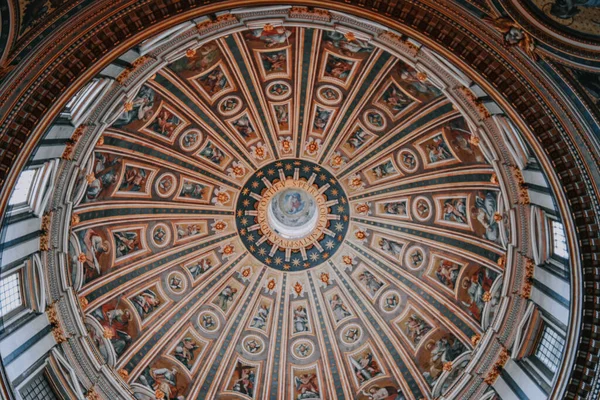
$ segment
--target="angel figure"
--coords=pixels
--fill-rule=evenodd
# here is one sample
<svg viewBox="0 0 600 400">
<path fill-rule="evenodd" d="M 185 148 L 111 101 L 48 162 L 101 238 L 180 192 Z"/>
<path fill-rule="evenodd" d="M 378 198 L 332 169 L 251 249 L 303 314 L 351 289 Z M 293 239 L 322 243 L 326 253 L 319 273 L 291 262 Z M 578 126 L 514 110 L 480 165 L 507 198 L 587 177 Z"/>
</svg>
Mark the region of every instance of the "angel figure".
<svg viewBox="0 0 600 400">
<path fill-rule="evenodd" d="M 509 47 L 518 46 L 530 57 L 535 61 L 537 61 L 539 57 L 535 53 L 535 47 L 534 39 L 517 24 L 509 18 L 501 17 L 494 19 L 487 17 L 482 18 L 490 24 L 499 32 L 503 34 L 504 44 Z"/>
<path fill-rule="evenodd" d="M 320 399 L 320 394 L 317 375 L 313 373 L 307 373 L 299 376 L 295 376 L 295 386 L 297 394 L 296 400 L 313 399 Z"/>
</svg>

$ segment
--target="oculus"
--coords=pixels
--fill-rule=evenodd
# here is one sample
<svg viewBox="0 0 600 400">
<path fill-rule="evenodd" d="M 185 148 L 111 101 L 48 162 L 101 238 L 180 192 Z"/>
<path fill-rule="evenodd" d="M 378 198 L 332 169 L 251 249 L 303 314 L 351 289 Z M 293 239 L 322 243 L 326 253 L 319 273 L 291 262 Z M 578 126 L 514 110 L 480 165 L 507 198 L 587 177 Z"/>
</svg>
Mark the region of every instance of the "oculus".
<svg viewBox="0 0 600 400">
<path fill-rule="evenodd" d="M 237 204 L 236 217 L 237 228 L 244 244 L 250 253 L 259 261 L 273 268 L 281 270 L 299 271 L 316 266 L 329 259 L 338 250 L 348 230 L 349 216 L 349 204 L 344 191 L 336 179 L 326 170 L 311 162 L 296 160 L 273 162 L 258 170 L 243 188 Z"/>
</svg>

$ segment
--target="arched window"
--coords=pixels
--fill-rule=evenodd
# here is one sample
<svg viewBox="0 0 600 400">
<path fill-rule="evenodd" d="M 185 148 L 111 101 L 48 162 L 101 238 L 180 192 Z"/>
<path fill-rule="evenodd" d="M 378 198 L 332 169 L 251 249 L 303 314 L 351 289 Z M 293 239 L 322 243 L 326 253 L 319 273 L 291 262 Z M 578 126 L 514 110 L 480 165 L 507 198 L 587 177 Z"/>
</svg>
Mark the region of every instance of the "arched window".
<svg viewBox="0 0 600 400">
<path fill-rule="evenodd" d="M 561 222 L 556 221 L 552 221 L 552 227 L 553 249 L 553 254 L 563 259 L 568 259 L 569 257 L 567 248 L 566 237 L 565 233 L 564 226 Z"/>
<path fill-rule="evenodd" d="M 37 169 L 29 169 L 21 172 L 15 186 L 12 194 L 9 200 L 9 206 L 17 206 L 26 204 L 30 202 L 30 198 L 36 175 Z"/>
<path fill-rule="evenodd" d="M 543 323 L 542 328 L 537 343 L 534 354 L 535 359 L 543 365 L 542 370 L 547 377 L 554 376 L 558 369 L 561 361 L 565 342 L 565 339 L 554 329 L 547 323 Z"/>
<path fill-rule="evenodd" d="M 17 271 L 4 276 L 0 279 L 0 317 L 5 318 L 15 314 L 23 308 L 23 296 L 20 271 Z"/>
</svg>

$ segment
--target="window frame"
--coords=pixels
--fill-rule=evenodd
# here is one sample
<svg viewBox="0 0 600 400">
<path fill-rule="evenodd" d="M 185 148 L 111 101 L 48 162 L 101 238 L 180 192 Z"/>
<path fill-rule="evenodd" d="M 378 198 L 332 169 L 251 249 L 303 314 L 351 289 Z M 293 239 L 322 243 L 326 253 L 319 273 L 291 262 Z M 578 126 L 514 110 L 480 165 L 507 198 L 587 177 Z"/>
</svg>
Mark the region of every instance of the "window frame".
<svg viewBox="0 0 600 400">
<path fill-rule="evenodd" d="M 25 169 L 20 173 L 19 178 L 24 171 L 35 171 L 35 175 L 33 179 L 27 195 L 27 199 L 23 202 L 18 203 L 8 206 L 7 216 L 12 217 L 26 213 L 32 213 L 37 216 L 41 215 L 49 199 L 49 191 L 47 190 L 50 183 L 54 168 L 52 162 L 46 162 L 44 164 Z M 11 193 L 11 197 L 15 193 Z"/>
<path fill-rule="evenodd" d="M 16 307 L 9 311 L 5 314 L 3 314 L 2 309 L 2 302 L 0 299 L 0 319 L 4 327 L 8 326 L 13 321 L 19 319 L 15 317 L 20 315 L 29 309 L 25 288 L 25 263 L 15 269 L 12 269 L 0 275 L 0 289 L 2 286 L 2 282 L 7 278 L 14 275 L 17 275 L 19 280 L 18 284 L 19 288 L 20 304 Z M 0 297 L 2 294 L 0 290 Z"/>
<path fill-rule="evenodd" d="M 17 213 L 19 209 L 26 208 L 30 208 L 30 204 L 32 203 L 32 197 L 35 190 L 36 182 L 39 176 L 40 170 L 39 168 L 31 168 L 29 169 L 24 169 L 19 175 L 15 184 L 15 187 L 10 195 L 8 205 L 12 209 L 10 210 Z M 15 189 L 19 184 L 22 178 L 24 173 L 30 173 L 34 173 L 23 201 L 13 203 L 13 199 L 16 194 Z"/>
<path fill-rule="evenodd" d="M 538 333 L 530 356 L 525 359 L 534 371 L 536 376 L 538 376 L 543 380 L 542 384 L 551 387 L 554 380 L 560 371 L 564 355 L 566 343 L 566 338 L 562 330 L 544 316 L 542 314 L 542 319 Z M 556 371 L 552 371 L 538 356 L 537 353 L 543 338 L 544 333 L 548 328 L 555 333 L 562 341 L 562 349 L 556 367 Z"/>
<path fill-rule="evenodd" d="M 566 239 L 567 237 L 565 228 L 563 223 L 557 219 L 549 218 L 550 232 L 550 253 L 552 258 L 562 263 L 566 263 L 569 259 L 569 251 L 568 244 Z M 557 238 L 558 236 L 554 226 L 560 226 L 560 230 L 562 235 L 563 241 L 557 242 Z M 564 244 L 564 253 L 566 257 L 562 255 L 557 252 L 557 243 Z"/>
</svg>

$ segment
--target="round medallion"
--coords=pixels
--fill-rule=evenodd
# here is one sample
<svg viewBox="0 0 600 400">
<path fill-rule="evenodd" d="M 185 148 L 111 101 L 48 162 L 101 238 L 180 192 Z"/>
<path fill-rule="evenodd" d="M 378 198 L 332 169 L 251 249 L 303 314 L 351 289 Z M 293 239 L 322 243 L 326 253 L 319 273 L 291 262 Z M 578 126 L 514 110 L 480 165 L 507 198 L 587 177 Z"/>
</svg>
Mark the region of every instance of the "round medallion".
<svg viewBox="0 0 600 400">
<path fill-rule="evenodd" d="M 168 275 L 167 279 L 169 288 L 172 292 L 176 294 L 180 294 L 184 292 L 187 286 L 187 282 L 184 276 L 179 272 L 173 272 Z"/>
<path fill-rule="evenodd" d="M 157 193 L 160 197 L 165 198 L 170 197 L 175 191 L 177 187 L 176 182 L 177 184 L 177 179 L 174 174 L 170 173 L 165 173 L 160 176 L 157 180 L 155 184 L 155 189 Z"/>
<path fill-rule="evenodd" d="M 312 342 L 308 340 L 304 339 L 300 339 L 292 344 L 292 351 L 294 356 L 299 359 L 305 359 L 311 356 L 314 352 L 314 346 Z"/>
<path fill-rule="evenodd" d="M 219 327 L 220 323 L 218 318 L 214 312 L 209 311 L 205 311 L 199 314 L 198 321 L 201 329 L 209 333 L 216 331 Z"/>
<path fill-rule="evenodd" d="M 317 92 L 317 96 L 319 100 L 325 104 L 330 105 L 335 105 L 339 104 L 342 100 L 343 96 L 339 89 L 331 85 L 324 85 L 319 88 Z"/>
<path fill-rule="evenodd" d="M 413 213 L 416 219 L 420 221 L 427 221 L 431 217 L 432 213 L 432 206 L 431 202 L 428 198 L 420 196 L 416 198 L 413 204 Z"/>
<path fill-rule="evenodd" d="M 262 339 L 255 335 L 250 335 L 242 340 L 242 345 L 245 351 L 249 354 L 254 355 L 258 355 L 262 353 L 265 349 L 265 345 Z"/>
<path fill-rule="evenodd" d="M 405 265 L 409 268 L 413 270 L 417 270 L 424 266 L 426 262 L 426 257 L 425 252 L 422 247 L 418 246 L 413 246 L 408 249 L 405 255 Z"/>
<path fill-rule="evenodd" d="M 159 223 L 152 229 L 152 233 L 151 238 L 153 244 L 157 247 L 161 248 L 166 246 L 170 243 L 171 237 L 171 229 L 167 225 L 163 223 Z"/>
<path fill-rule="evenodd" d="M 389 313 L 393 312 L 398 308 L 400 301 L 400 296 L 398 292 L 394 291 L 388 291 L 381 297 L 380 301 L 380 305 L 384 312 Z"/>
<path fill-rule="evenodd" d="M 237 113 L 242 107 L 242 103 L 238 96 L 227 96 L 219 102 L 218 107 L 219 112 L 225 116 L 229 116 Z"/>
<path fill-rule="evenodd" d="M 267 86 L 266 91 L 268 97 L 273 100 L 282 100 L 288 97 L 291 91 L 291 88 L 289 84 L 283 81 L 275 81 Z"/>
<path fill-rule="evenodd" d="M 197 149 L 200 145 L 202 141 L 202 134 L 199 130 L 195 129 L 191 129 L 184 132 L 180 137 L 179 141 L 181 148 L 185 151 L 193 151 Z"/>
<path fill-rule="evenodd" d="M 419 165 L 417 156 L 412 150 L 406 149 L 402 149 L 399 153 L 398 158 L 399 164 L 402 169 L 406 172 L 411 173 L 417 170 Z"/>
<path fill-rule="evenodd" d="M 362 328 L 355 324 L 351 324 L 341 331 L 340 336 L 343 343 L 349 344 L 353 344 L 357 342 L 361 338 L 362 334 Z"/>
<path fill-rule="evenodd" d="M 347 232 L 349 221 L 349 207 L 347 198 L 340 184 L 328 171 L 311 162 L 296 160 L 274 162 L 258 170 L 246 184 L 238 201 L 237 206 L 236 220 L 238 231 L 246 248 L 261 262 L 279 270 L 299 271 L 316 266 L 329 259 L 337 251 Z"/>
<path fill-rule="evenodd" d="M 385 129 L 387 124 L 385 118 L 382 113 L 376 110 L 372 109 L 365 112 L 363 116 L 363 119 L 365 123 L 371 130 L 376 131 L 381 131 Z"/>
</svg>

